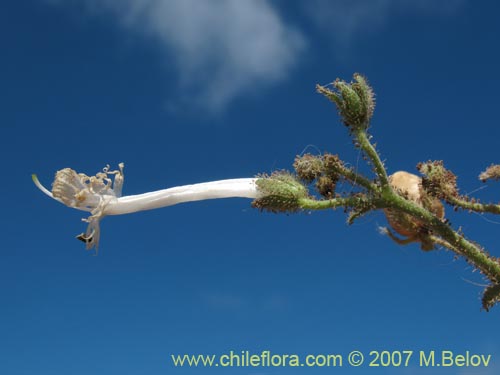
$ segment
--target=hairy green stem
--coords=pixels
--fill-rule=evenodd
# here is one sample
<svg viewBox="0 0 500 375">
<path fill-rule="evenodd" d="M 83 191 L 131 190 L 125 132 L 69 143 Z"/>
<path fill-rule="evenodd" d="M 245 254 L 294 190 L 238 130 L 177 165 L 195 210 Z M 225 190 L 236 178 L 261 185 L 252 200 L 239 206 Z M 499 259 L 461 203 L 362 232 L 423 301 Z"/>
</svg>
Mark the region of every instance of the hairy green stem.
<svg viewBox="0 0 500 375">
<path fill-rule="evenodd" d="M 383 208 L 383 201 L 368 198 L 365 196 L 351 196 L 349 197 L 339 197 L 327 200 L 317 200 L 309 198 L 303 198 L 299 199 L 299 204 L 301 209 L 308 210 L 317 210 L 334 209 L 339 207 L 354 208 L 366 205 L 370 205 L 375 208 Z"/>
<path fill-rule="evenodd" d="M 369 207 L 376 209 L 389 208 L 402 211 L 416 218 L 425 222 L 434 234 L 431 238 L 434 242 L 447 248 L 454 252 L 458 255 L 463 256 L 483 273 L 488 279 L 494 283 L 500 282 L 500 264 L 493 258 L 489 257 L 485 251 L 456 232 L 447 224 L 427 210 L 412 202 L 400 196 L 391 190 L 389 193 L 385 192 L 381 197 L 364 195 L 344 197 L 339 197 L 328 200 L 317 200 L 309 198 L 302 198 L 298 200 L 300 208 L 307 210 L 315 210 L 334 209 L 339 207 L 352 208 Z"/>
<path fill-rule="evenodd" d="M 451 247 L 447 247 L 459 255 L 463 256 L 480 270 L 494 283 L 500 282 L 500 264 L 494 259 L 488 256 L 486 252 L 478 246 L 469 241 L 463 236 L 454 231 L 450 226 L 442 221 L 427 210 L 403 198 L 394 193 L 389 202 L 389 208 L 398 209 L 416 218 L 425 222 L 433 232 L 449 243 Z"/>
<path fill-rule="evenodd" d="M 431 229 L 446 241 L 451 246 L 446 246 L 459 255 L 463 256 L 472 263 L 492 281 L 496 283 L 500 281 L 500 263 L 488 255 L 483 249 L 469 241 L 455 231 L 429 211 L 401 197 L 390 188 L 386 171 L 382 162 L 377 152 L 369 140 L 365 130 L 355 130 L 355 137 L 359 142 L 360 146 L 366 153 L 373 163 L 376 173 L 380 180 L 383 189 L 382 196 L 382 202 L 372 202 L 375 207 L 380 206 L 389 208 L 398 209 L 409 214 L 414 217 L 428 223 Z M 455 198 L 456 201 L 469 209 L 476 210 L 483 209 L 483 212 L 489 212 L 500 213 L 500 207 L 493 205 L 484 205 L 462 201 Z"/>
<path fill-rule="evenodd" d="M 360 145 L 361 149 L 365 152 L 372 162 L 375 169 L 375 172 L 380 180 L 381 185 L 383 189 L 387 189 L 389 185 L 387 173 L 383 164 L 377 152 L 374 147 L 369 140 L 366 131 L 362 129 L 358 129 L 353 132 Z"/>
<path fill-rule="evenodd" d="M 367 178 L 357 173 L 349 168 L 342 167 L 338 169 L 338 173 L 349 181 L 353 183 L 353 185 L 358 185 L 363 187 L 370 191 L 377 192 L 380 190 L 378 186 Z"/>
<path fill-rule="evenodd" d="M 500 205 L 492 204 L 484 204 L 467 201 L 453 196 L 446 196 L 446 200 L 451 204 L 455 206 L 463 209 L 472 211 L 485 213 L 500 214 Z"/>
<path fill-rule="evenodd" d="M 454 252 L 463 256 L 464 254 L 457 248 L 452 246 L 449 242 L 438 236 L 434 235 L 429 235 L 430 238 L 434 244 L 439 245 L 448 249 Z"/>
</svg>

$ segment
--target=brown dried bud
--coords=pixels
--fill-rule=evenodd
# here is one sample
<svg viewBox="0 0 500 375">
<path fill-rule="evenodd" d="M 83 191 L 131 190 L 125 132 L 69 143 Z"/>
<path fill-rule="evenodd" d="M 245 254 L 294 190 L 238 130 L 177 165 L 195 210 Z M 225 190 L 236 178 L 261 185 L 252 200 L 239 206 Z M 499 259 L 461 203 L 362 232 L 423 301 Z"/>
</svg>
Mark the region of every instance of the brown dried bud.
<svg viewBox="0 0 500 375">
<path fill-rule="evenodd" d="M 491 285 L 485 289 L 482 300 L 482 306 L 484 310 L 489 311 L 489 309 L 495 305 L 495 304 L 500 302 L 500 284 L 499 283 Z"/>
<path fill-rule="evenodd" d="M 302 156 L 296 156 L 293 166 L 299 178 L 309 184 L 317 178 L 322 174 L 323 166 L 323 162 L 320 157 L 317 157 L 310 154 L 306 154 Z"/>
<path fill-rule="evenodd" d="M 330 154 L 326 152 L 323 156 L 324 170 L 324 174 L 328 177 L 329 177 L 334 181 L 336 182 L 339 178 L 339 172 L 340 170 L 345 168 L 342 161 L 337 155 Z"/>
<path fill-rule="evenodd" d="M 429 161 L 425 163 L 420 163 L 417 165 L 417 169 L 426 176 L 422 179 L 422 186 L 427 193 L 438 198 L 448 200 L 449 197 L 458 197 L 457 178 L 453 173 L 445 168 L 442 161 Z"/>
<path fill-rule="evenodd" d="M 488 180 L 499 180 L 500 178 L 500 165 L 492 165 L 489 167 L 483 172 L 479 175 L 479 179 L 483 182 L 485 182 Z"/>
<path fill-rule="evenodd" d="M 316 187 L 318 191 L 324 198 L 328 199 L 332 199 L 334 196 L 336 185 L 336 181 L 333 181 L 330 177 L 324 176 L 322 176 L 318 178 L 316 183 Z"/>
</svg>

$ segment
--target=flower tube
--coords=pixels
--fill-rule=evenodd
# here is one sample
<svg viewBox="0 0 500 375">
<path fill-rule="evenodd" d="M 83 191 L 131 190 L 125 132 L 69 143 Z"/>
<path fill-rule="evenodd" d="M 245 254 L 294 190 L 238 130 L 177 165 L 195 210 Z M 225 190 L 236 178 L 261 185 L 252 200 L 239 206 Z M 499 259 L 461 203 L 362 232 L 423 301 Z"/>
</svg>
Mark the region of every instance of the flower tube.
<svg viewBox="0 0 500 375">
<path fill-rule="evenodd" d="M 124 179 L 123 170 L 124 164 L 120 162 L 118 170 L 110 171 L 108 166 L 94 176 L 88 176 L 82 173 L 78 173 L 72 169 L 68 168 L 57 171 L 51 192 L 39 182 L 36 175 L 32 176 L 35 185 L 45 194 L 69 207 L 90 212 L 91 216 L 82 220 L 88 223 L 87 231 L 76 237 L 86 243 L 86 249 L 98 248 L 100 233 L 100 220 L 106 216 L 124 214 L 170 206 L 181 203 L 193 201 L 236 197 L 251 198 L 255 199 L 261 197 L 256 184 L 257 178 L 246 178 L 222 180 L 175 187 L 136 195 L 121 196 Z M 114 176 L 113 181 L 110 176 Z"/>
</svg>

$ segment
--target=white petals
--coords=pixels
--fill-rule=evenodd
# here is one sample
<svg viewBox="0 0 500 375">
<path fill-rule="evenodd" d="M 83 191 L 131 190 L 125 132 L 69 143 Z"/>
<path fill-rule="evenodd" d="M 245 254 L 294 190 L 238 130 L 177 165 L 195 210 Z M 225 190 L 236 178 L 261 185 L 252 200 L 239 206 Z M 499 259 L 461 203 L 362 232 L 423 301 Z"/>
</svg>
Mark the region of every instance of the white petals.
<svg viewBox="0 0 500 375">
<path fill-rule="evenodd" d="M 68 167 L 57 172 L 52 188 L 52 193 L 53 197 L 59 200 L 69 207 L 79 207 L 84 208 L 90 211 L 92 208 L 97 206 L 99 202 L 99 197 L 90 192 L 85 182 L 88 177 L 84 175 L 83 176 L 79 175 L 73 170 Z"/>
</svg>

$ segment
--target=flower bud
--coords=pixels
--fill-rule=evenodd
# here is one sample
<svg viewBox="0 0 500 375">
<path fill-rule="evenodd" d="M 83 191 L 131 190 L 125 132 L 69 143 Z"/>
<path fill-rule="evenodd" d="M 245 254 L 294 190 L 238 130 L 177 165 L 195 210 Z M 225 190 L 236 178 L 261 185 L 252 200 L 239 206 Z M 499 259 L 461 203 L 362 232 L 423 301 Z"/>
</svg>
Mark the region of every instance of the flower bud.
<svg viewBox="0 0 500 375">
<path fill-rule="evenodd" d="M 293 166 L 299 178 L 308 184 L 312 182 L 316 179 L 322 174 L 323 168 L 323 162 L 320 157 L 317 157 L 310 154 L 306 154 L 302 156 L 296 156 Z"/>
<path fill-rule="evenodd" d="M 317 91 L 322 94 L 335 103 L 337 107 L 345 125 L 354 129 L 367 129 L 375 108 L 375 103 L 373 90 L 368 84 L 365 78 L 358 74 L 353 74 L 354 82 L 348 83 L 338 79 L 332 84 L 337 91 L 333 91 L 323 86 L 317 85 Z"/>
<path fill-rule="evenodd" d="M 339 171 L 345 168 L 343 161 L 336 155 L 325 153 L 323 156 L 324 170 L 324 174 L 328 177 L 332 179 L 333 181 L 337 181 L 340 177 Z"/>
<path fill-rule="evenodd" d="M 459 196 L 456 182 L 457 178 L 453 173 L 445 168 L 442 161 L 429 161 L 425 163 L 419 163 L 416 168 L 425 176 L 422 181 L 423 189 L 431 195 L 441 199 L 448 200 L 448 197 L 457 197 Z"/>
<path fill-rule="evenodd" d="M 256 185 L 260 195 L 261 196 L 252 202 L 252 206 L 261 210 L 265 210 L 276 213 L 281 212 L 297 212 L 300 208 L 300 199 L 308 197 L 307 188 L 299 182 L 296 177 L 287 172 L 281 171 L 283 172 L 275 172 L 270 176 L 264 176 L 256 180 Z"/>
<path fill-rule="evenodd" d="M 499 180 L 500 178 L 500 165 L 492 165 L 489 167 L 483 172 L 479 175 L 479 179 L 483 182 L 485 182 L 488 180 Z"/>
<path fill-rule="evenodd" d="M 321 195 L 322 196 L 327 199 L 331 199 L 334 197 L 336 186 L 336 181 L 333 181 L 330 177 L 324 176 L 322 176 L 317 179 L 316 186 L 316 188 Z"/>
<path fill-rule="evenodd" d="M 483 309 L 487 311 L 496 304 L 500 302 L 500 283 L 496 283 L 498 284 L 493 284 L 487 287 L 483 293 L 482 304 Z"/>
</svg>

